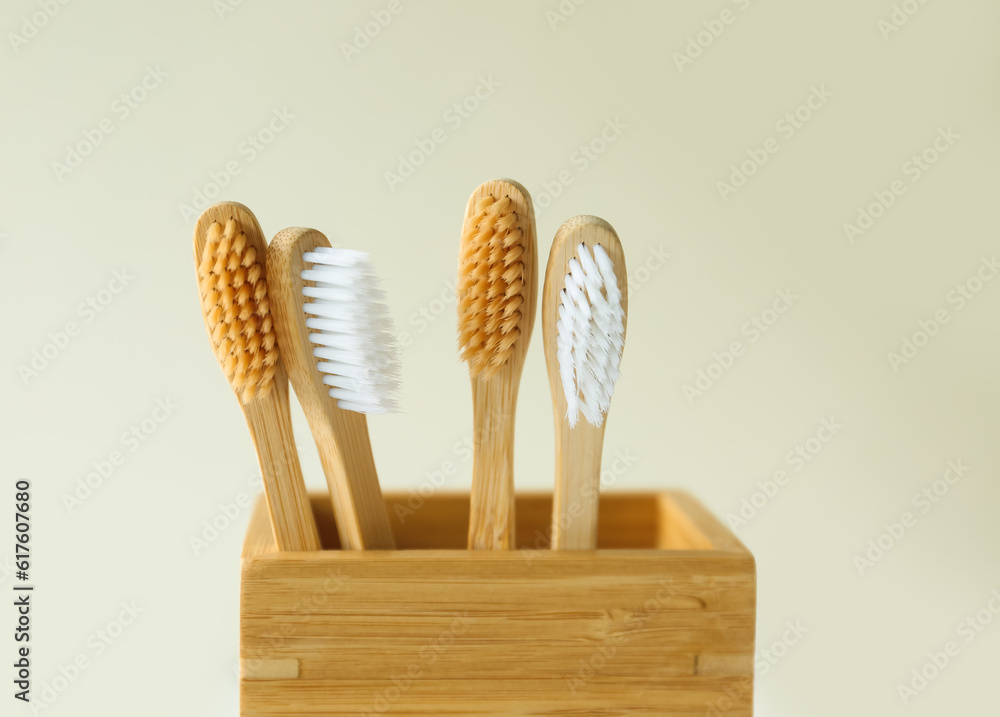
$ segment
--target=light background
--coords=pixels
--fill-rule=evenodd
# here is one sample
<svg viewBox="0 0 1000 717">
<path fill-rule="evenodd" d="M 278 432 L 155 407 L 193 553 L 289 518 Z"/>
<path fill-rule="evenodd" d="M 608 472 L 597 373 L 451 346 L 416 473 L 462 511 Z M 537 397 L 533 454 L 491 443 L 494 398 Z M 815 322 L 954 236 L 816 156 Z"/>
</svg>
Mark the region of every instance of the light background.
<svg viewBox="0 0 1000 717">
<path fill-rule="evenodd" d="M 787 622 L 799 621 L 809 632 L 757 676 L 758 715 L 939 715 L 995 709 L 1000 629 L 995 620 L 966 645 L 955 626 L 984 607 L 1000 584 L 997 385 L 999 281 L 988 282 L 961 310 L 947 297 L 997 250 L 999 7 L 986 0 L 928 2 L 887 38 L 878 27 L 894 13 L 892 2 L 585 2 L 580 7 L 543 2 L 410 2 L 355 56 L 342 49 L 386 2 L 245 2 L 222 14 L 210 0 L 167 3 L 71 2 L 25 43 L 10 42 L 40 5 L 16 0 L 2 11 L 0 138 L 0 280 L 7 309 L 0 384 L 6 505 L 19 477 L 34 481 L 35 689 L 83 652 L 93 661 L 44 713 L 55 715 L 235 715 L 239 552 L 246 512 L 197 556 L 189 541 L 228 503 L 251 491 L 255 462 L 242 416 L 206 344 L 193 276 L 190 219 L 180 209 L 233 159 L 241 167 L 220 196 L 251 206 L 268 236 L 292 224 L 320 228 L 336 244 L 369 250 L 386 286 L 397 327 L 405 332 L 403 414 L 369 421 L 384 489 L 415 489 L 450 459 L 459 467 L 443 488 L 466 491 L 471 468 L 453 450 L 471 428 L 467 370 L 456 360 L 452 285 L 464 202 L 478 183 L 494 177 L 516 177 L 535 197 L 541 260 L 561 220 L 586 212 L 609 219 L 623 240 L 634 281 L 625 357 L 607 428 L 605 456 L 634 455 L 633 465 L 614 477 L 614 489 L 687 488 L 725 518 L 753 499 L 761 508 L 735 530 L 758 558 L 760 651 L 781 640 Z M 551 487 L 554 432 L 538 326 L 523 379 L 517 424 L 517 485 L 525 490 Z M 863 575 L 854 563 L 902 512 L 957 459 L 971 469 Z M 896 688 L 950 639 L 962 646 L 950 666 L 905 706 Z M 62 496 L 116 448 L 126 459 L 91 497 L 69 512 Z M 780 149 L 724 202 L 716 184 L 772 136 Z M 907 190 L 852 244 L 843 227 L 898 178 Z M 124 447 L 119 437 L 167 397 L 179 407 L 137 450 Z M 97 657 L 89 637 L 116 617 L 122 600 L 134 600 L 145 612 Z M 448 137 L 403 183 L 391 187 L 385 176 L 439 126 Z M 746 349 L 704 394 L 689 401 L 683 391 L 734 340 Z M 74 171 L 58 177 L 54 165 L 106 117 L 115 128 Z M 941 308 L 951 320 L 895 371 L 888 356 Z M 785 459 L 832 416 L 843 428 L 798 472 Z M 756 342 L 742 328 L 788 288 L 798 299 Z M 726 8 L 735 20 L 682 70 L 675 57 Z M 77 308 L 123 269 L 135 278 L 92 321 Z M 958 138 L 916 182 L 904 165 L 949 127 Z M 775 125 L 806 100 L 815 86 L 833 94 L 789 139 Z M 252 161 L 239 146 L 263 128 L 276 108 L 295 117 Z M 21 370 L 71 320 L 82 330 L 35 376 Z M 126 118 L 112 107 L 140 82 L 151 64 L 167 75 Z M 458 127 L 445 114 L 474 91 L 483 76 L 500 84 Z M 305 422 L 296 405 L 295 426 L 309 485 L 324 486 Z M 576 152 L 596 139 L 609 119 L 626 127 L 585 169 Z M 792 478 L 764 503 L 756 485 L 783 468 Z M 12 583 L 10 539 L 0 552 L 2 590 Z M 30 714 L 4 693 L 3 714 Z M 8 627 L 3 627 L 3 663 L 14 654 Z"/>
</svg>

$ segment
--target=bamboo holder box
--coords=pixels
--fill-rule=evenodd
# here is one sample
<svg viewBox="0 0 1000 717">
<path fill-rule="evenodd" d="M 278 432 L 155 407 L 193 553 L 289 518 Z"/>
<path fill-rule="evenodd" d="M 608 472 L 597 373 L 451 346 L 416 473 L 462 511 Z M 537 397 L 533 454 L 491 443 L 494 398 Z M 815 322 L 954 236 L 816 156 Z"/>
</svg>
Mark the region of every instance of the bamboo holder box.
<svg viewBox="0 0 1000 717">
<path fill-rule="evenodd" d="M 662 715 L 749 717 L 752 713 L 756 586 L 754 558 L 735 536 L 694 499 L 682 492 L 601 495 L 597 551 L 549 551 L 552 495 L 517 495 L 516 505 L 518 549 L 503 551 L 467 551 L 469 496 L 434 494 L 418 505 L 407 494 L 385 496 L 397 548 L 390 551 L 341 551 L 329 498 L 313 494 L 311 500 L 324 551 L 277 553 L 264 503 L 259 501 L 250 521 L 243 550 L 240 618 L 241 716 L 315 717 L 339 715 Z"/>
</svg>

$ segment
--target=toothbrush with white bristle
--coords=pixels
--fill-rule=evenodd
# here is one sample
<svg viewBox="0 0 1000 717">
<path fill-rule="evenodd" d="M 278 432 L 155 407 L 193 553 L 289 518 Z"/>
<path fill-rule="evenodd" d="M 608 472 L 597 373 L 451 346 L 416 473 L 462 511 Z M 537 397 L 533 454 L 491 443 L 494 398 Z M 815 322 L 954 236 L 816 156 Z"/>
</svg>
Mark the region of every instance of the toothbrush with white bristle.
<svg viewBox="0 0 1000 717">
<path fill-rule="evenodd" d="M 303 260 L 314 265 L 313 270 L 304 270 L 301 274 L 302 281 L 314 283 L 303 287 L 303 296 L 314 300 L 302 306 L 307 317 L 305 326 L 314 332 L 308 336 L 314 346 L 313 355 L 318 359 L 317 368 L 323 375 L 323 383 L 330 386 L 329 395 L 337 400 L 338 408 L 367 414 L 395 412 L 399 406 L 394 395 L 399 388 L 399 362 L 384 292 L 378 288 L 378 280 L 365 252 L 318 246 L 314 251 L 304 253 Z"/>
<path fill-rule="evenodd" d="M 620 369 L 627 319 L 627 276 L 624 255 L 618 236 L 608 222 L 593 216 L 577 216 L 564 223 L 557 232 L 549 256 L 543 292 L 542 322 L 544 347 L 554 407 L 556 434 L 556 482 L 553 506 L 552 547 L 558 550 L 596 549 L 602 447 L 606 417 Z"/>
<path fill-rule="evenodd" d="M 291 228 L 277 234 L 268 249 L 267 271 L 276 331 L 290 379 L 310 425 L 330 491 L 342 549 L 394 549 L 394 541 L 373 458 L 365 415 L 390 413 L 397 409 L 396 393 L 400 385 L 399 353 L 385 299 L 366 252 L 332 248 L 324 235 L 313 229 Z"/>
</svg>

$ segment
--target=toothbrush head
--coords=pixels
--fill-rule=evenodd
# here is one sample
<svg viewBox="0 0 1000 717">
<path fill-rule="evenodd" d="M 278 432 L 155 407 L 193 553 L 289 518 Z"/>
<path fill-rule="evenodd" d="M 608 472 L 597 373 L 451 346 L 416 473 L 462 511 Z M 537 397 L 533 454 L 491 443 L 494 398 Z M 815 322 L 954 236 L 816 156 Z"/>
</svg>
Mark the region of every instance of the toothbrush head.
<svg viewBox="0 0 1000 717">
<path fill-rule="evenodd" d="M 461 359 L 467 361 L 472 375 L 489 377 L 519 356 L 523 358 L 530 336 L 534 319 L 536 250 L 533 209 L 527 191 L 512 181 L 494 180 L 479 187 L 469 200 L 460 245 L 457 290 L 459 345 Z"/>
<path fill-rule="evenodd" d="M 240 204 L 216 204 L 201 215 L 195 228 L 195 254 L 199 291 L 204 318 L 214 352 L 231 386 L 243 404 L 270 393 L 279 364 L 279 353 L 271 315 L 264 264 L 266 247 L 260 228 L 251 212 Z"/>
<path fill-rule="evenodd" d="M 316 361 L 315 365 L 330 396 L 336 400 L 339 408 L 365 414 L 394 412 L 398 410 L 396 395 L 400 386 L 400 369 L 399 348 L 395 340 L 392 321 L 385 302 L 386 296 L 365 252 L 317 246 L 302 255 L 304 269 L 301 273 L 305 324 Z"/>
<path fill-rule="evenodd" d="M 622 293 L 612 260 L 603 246 L 595 243 L 591 248 L 582 242 L 576 249 L 576 256 L 569 260 L 563 288 L 559 294 L 556 327 L 556 354 L 561 382 L 567 405 L 567 417 L 570 427 L 575 427 L 581 414 L 593 426 L 600 427 L 609 408 L 623 353 L 626 317 Z"/>
</svg>

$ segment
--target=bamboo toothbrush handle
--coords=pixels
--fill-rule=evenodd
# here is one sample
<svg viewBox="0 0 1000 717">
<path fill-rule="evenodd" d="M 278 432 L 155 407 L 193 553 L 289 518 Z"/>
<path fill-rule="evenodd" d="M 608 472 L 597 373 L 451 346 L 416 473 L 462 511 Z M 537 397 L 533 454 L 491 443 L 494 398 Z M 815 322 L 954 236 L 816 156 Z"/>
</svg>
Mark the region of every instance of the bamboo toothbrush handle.
<svg viewBox="0 0 1000 717">
<path fill-rule="evenodd" d="M 552 548 L 556 550 L 592 550 L 597 548 L 597 524 L 604 425 L 596 427 L 583 420 L 571 429 L 566 420 L 556 422 L 556 476 L 553 513 L 552 536 Z"/>
<path fill-rule="evenodd" d="M 474 448 L 468 549 L 511 549 L 515 544 L 515 525 L 513 468 L 514 418 L 517 390 L 516 382 L 512 387 L 510 380 L 511 371 L 508 367 L 489 379 L 472 378 L 472 387 L 474 410 Z"/>
<path fill-rule="evenodd" d="M 334 505 L 342 547 L 346 550 L 394 550 L 394 539 L 380 488 L 369 436 L 366 416 L 337 408 L 331 398 L 323 407 L 310 407 L 307 413 Z"/>
<path fill-rule="evenodd" d="M 243 405 L 244 414 L 258 455 L 269 512 L 278 549 L 284 551 L 316 551 L 321 549 L 317 528 L 305 488 L 295 445 L 290 417 L 287 380 L 283 372 L 279 372 L 270 391 L 265 397 L 252 400 Z"/>
<path fill-rule="evenodd" d="M 628 300 L 627 274 L 623 249 L 612 226 L 598 217 L 584 215 L 568 219 L 559 229 L 553 241 L 546 270 L 542 304 L 543 345 L 553 402 L 556 440 L 556 474 L 552 521 L 552 548 L 558 550 L 592 550 L 597 548 L 597 529 L 602 449 L 607 416 L 602 417 L 601 426 L 593 426 L 583 415 L 579 416 L 575 427 L 570 427 L 568 419 L 568 404 L 557 355 L 560 296 L 565 287 L 570 260 L 577 256 L 582 246 L 590 253 L 595 245 L 600 245 L 611 260 L 621 297 L 623 316 L 623 333 L 627 317 Z"/>
<path fill-rule="evenodd" d="M 468 362 L 472 382 L 474 439 L 473 475 L 470 504 L 469 549 L 509 549 L 515 547 L 515 503 L 513 473 L 514 418 L 521 375 L 534 324 L 537 293 L 537 251 L 534 213 L 530 196 L 523 186 L 510 180 L 495 180 L 482 184 L 472 193 L 467 206 L 460 239 L 457 293 L 459 342 L 462 358 Z"/>
</svg>

